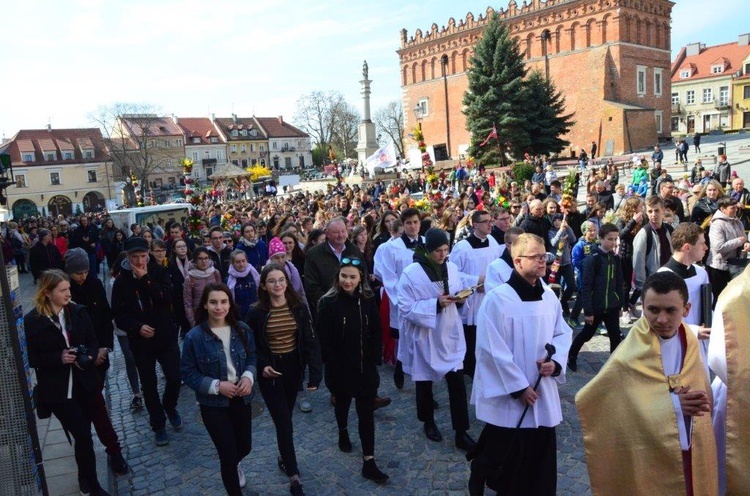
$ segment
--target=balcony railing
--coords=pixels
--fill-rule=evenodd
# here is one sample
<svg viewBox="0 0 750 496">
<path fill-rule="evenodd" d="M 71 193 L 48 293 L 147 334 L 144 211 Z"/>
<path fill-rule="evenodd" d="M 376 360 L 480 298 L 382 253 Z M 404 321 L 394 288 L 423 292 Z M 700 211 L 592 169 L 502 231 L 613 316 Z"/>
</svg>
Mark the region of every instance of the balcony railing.
<svg viewBox="0 0 750 496">
<path fill-rule="evenodd" d="M 671 108 L 672 114 L 680 114 L 684 113 L 684 108 L 681 104 L 677 103 L 672 103 Z"/>
</svg>

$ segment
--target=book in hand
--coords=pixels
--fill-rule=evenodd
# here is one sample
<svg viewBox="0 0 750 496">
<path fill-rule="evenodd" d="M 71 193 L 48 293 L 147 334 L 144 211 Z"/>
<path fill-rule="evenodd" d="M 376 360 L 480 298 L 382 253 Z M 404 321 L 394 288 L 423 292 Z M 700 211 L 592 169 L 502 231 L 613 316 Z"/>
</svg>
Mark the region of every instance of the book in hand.
<svg viewBox="0 0 750 496">
<path fill-rule="evenodd" d="M 455 299 L 465 299 L 469 297 L 474 294 L 477 290 L 483 286 L 484 285 L 479 285 L 464 289 L 458 292 L 454 295 L 453 295 Z"/>
<path fill-rule="evenodd" d="M 707 283 L 700 286 L 701 296 L 701 317 L 704 327 L 712 327 L 712 306 L 713 304 L 712 287 L 710 283 Z"/>
</svg>

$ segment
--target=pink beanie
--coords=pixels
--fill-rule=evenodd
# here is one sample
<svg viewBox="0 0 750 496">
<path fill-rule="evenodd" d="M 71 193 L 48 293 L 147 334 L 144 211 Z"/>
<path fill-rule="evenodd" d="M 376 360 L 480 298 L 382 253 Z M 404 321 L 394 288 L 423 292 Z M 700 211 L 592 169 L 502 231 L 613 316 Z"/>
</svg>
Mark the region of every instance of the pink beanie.
<svg viewBox="0 0 750 496">
<path fill-rule="evenodd" d="M 275 237 L 270 240 L 268 251 L 268 258 L 270 259 L 275 255 L 283 253 L 285 254 L 286 250 L 283 242 L 277 237 Z"/>
</svg>

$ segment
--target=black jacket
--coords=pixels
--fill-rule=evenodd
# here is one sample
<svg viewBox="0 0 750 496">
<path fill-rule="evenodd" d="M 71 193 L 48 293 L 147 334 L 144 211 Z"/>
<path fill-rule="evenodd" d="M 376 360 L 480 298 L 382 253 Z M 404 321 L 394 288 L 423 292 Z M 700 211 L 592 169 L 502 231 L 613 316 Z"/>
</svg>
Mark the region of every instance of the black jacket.
<svg viewBox="0 0 750 496">
<path fill-rule="evenodd" d="M 379 377 L 376 366 L 382 364 L 382 333 L 378 308 L 375 298 L 363 298 L 358 294 L 351 296 L 342 291 L 338 295 L 325 297 L 319 302 L 316 324 L 319 330 L 327 387 L 334 395 L 361 396 L 359 395 L 375 396 L 379 385 Z"/>
<path fill-rule="evenodd" d="M 322 379 L 322 365 L 320 344 L 316 336 L 309 311 L 305 305 L 301 304 L 290 309 L 297 325 L 296 339 L 300 357 L 301 365 L 307 364 L 310 373 L 308 383 L 312 387 L 318 387 Z M 266 333 L 269 311 L 261 308 L 257 302 L 250 307 L 245 320 L 253 332 L 256 344 L 258 376 L 262 379 L 262 372 L 266 366 L 275 366 L 275 361 L 270 349 Z"/>
<path fill-rule="evenodd" d="M 127 332 L 131 348 L 135 352 L 151 352 L 163 349 L 176 343 L 177 333 L 172 314 L 172 285 L 166 270 L 162 267 L 152 266 L 148 268 L 148 273 L 140 279 L 136 279 L 126 262 L 122 270 L 115 280 L 112 293 L 112 309 L 117 327 Z M 144 338 L 140 333 L 140 328 L 144 323 L 155 328 L 155 335 L 150 338 Z"/>
<path fill-rule="evenodd" d="M 602 315 L 608 310 L 621 307 L 624 296 L 622 265 L 620 258 L 616 255 L 597 249 L 592 255 L 584 258 L 582 266 L 581 292 L 583 308 L 585 316 Z"/>
<path fill-rule="evenodd" d="M 186 316 L 183 298 L 184 290 L 184 283 L 185 279 L 174 258 L 173 258 L 167 267 L 167 271 L 171 281 L 173 290 L 172 298 L 173 304 L 173 314 L 175 323 L 181 327 L 183 333 L 188 332 L 191 328 Z"/>
<path fill-rule="evenodd" d="M 37 389 L 38 401 L 48 403 L 66 401 L 70 373 L 73 369 L 73 390 L 91 394 L 95 394 L 97 379 L 93 367 L 83 371 L 73 365 L 62 364 L 62 352 L 68 347 L 61 331 L 49 317 L 39 314 L 35 308 L 24 317 L 24 325 L 27 343 L 29 365 L 36 369 Z M 66 328 L 70 334 L 70 346 L 85 345 L 91 357 L 95 358 L 99 345 L 92 325 L 84 306 L 71 303 L 66 307 Z"/>
<path fill-rule="evenodd" d="M 327 241 L 323 242 L 313 247 L 307 252 L 304 271 L 305 277 L 304 283 L 306 295 L 312 309 L 317 309 L 317 304 L 322 297 L 333 285 L 340 263 Z M 358 247 L 348 240 L 346 240 L 342 258 L 353 257 L 363 260 L 363 257 Z"/>
<path fill-rule="evenodd" d="M 92 254 L 96 253 L 96 245 L 99 241 L 99 229 L 94 225 L 90 223 L 85 227 L 80 225 L 73 231 L 71 233 L 69 237 L 69 248 L 83 248 L 87 253 Z"/>
<path fill-rule="evenodd" d="M 57 247 L 51 242 L 45 245 L 39 241 L 29 249 L 29 262 L 31 271 L 34 279 L 38 279 L 43 271 L 50 269 L 62 269 L 63 265 L 63 261 L 60 253 Z"/>
<path fill-rule="evenodd" d="M 93 325 L 94 329 L 100 348 L 114 349 L 114 336 L 113 315 L 109 304 L 107 300 L 105 289 L 101 280 L 90 273 L 81 285 L 71 281 L 71 298 L 75 303 L 85 306 L 90 319 Z"/>
<path fill-rule="evenodd" d="M 547 234 L 550 228 L 549 223 L 544 217 L 537 218 L 528 213 L 519 226 L 526 233 L 534 234 L 540 237 L 544 240 L 546 249 L 547 251 L 551 251 L 551 247 L 548 238 Z"/>
</svg>

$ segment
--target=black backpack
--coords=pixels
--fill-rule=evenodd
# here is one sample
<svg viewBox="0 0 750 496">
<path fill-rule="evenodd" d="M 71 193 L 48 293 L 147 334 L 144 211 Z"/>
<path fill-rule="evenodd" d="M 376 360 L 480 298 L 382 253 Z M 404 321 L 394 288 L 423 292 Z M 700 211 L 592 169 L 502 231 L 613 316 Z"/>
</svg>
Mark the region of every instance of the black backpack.
<svg viewBox="0 0 750 496">
<path fill-rule="evenodd" d="M 646 237 L 647 235 L 646 246 L 646 252 L 645 257 L 647 258 L 653 248 L 653 240 L 652 235 L 656 234 L 652 227 L 650 223 L 646 223 L 648 224 L 642 228 L 647 231 Z M 670 235 L 670 237 L 674 230 L 673 225 L 667 224 L 663 224 L 666 228 Z"/>
</svg>

